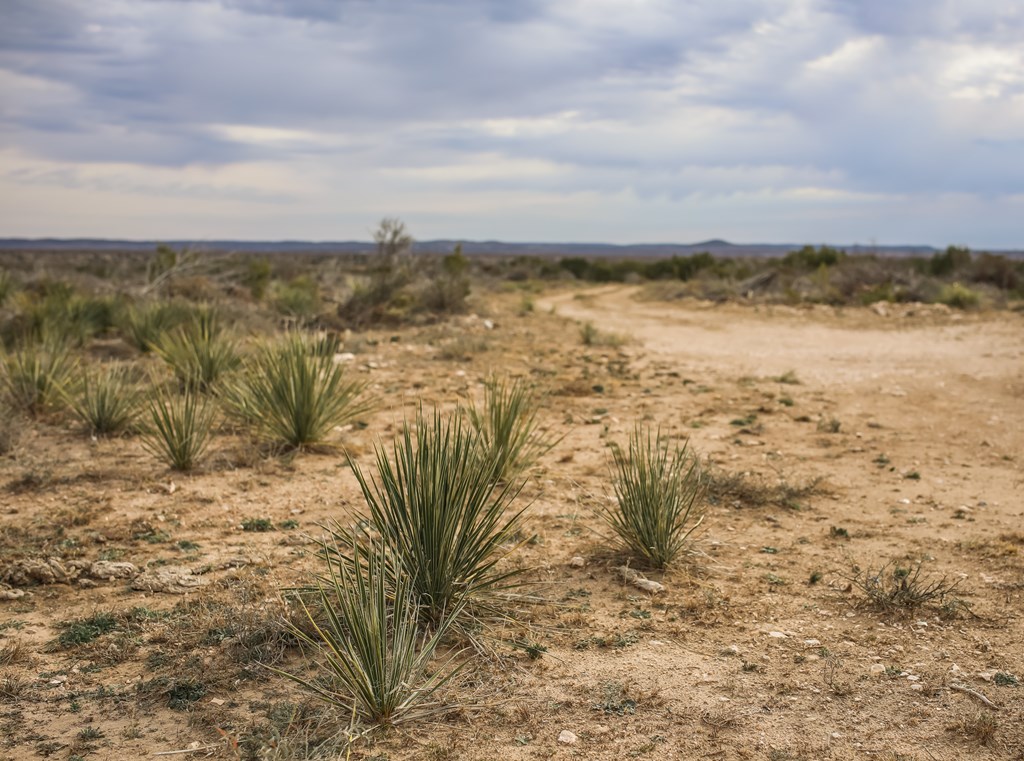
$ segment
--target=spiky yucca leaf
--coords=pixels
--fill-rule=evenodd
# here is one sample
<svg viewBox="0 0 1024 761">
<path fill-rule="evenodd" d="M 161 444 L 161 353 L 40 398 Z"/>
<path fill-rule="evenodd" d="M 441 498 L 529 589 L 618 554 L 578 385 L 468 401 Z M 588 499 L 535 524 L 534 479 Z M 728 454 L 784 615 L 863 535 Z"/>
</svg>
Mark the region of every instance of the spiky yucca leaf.
<svg viewBox="0 0 1024 761">
<path fill-rule="evenodd" d="M 539 429 L 537 399 L 531 387 L 520 379 L 508 380 L 492 376 L 486 381 L 482 409 L 473 404 L 468 410 L 468 418 L 476 434 L 481 456 L 485 462 L 494 462 L 499 481 L 514 478 L 531 466 L 542 456 L 557 444 L 558 438 L 546 436 Z"/>
<path fill-rule="evenodd" d="M 348 379 L 343 368 L 334 362 L 332 355 L 315 355 L 310 344 L 302 335 L 292 334 L 276 344 L 265 346 L 245 366 L 236 381 L 224 389 L 223 396 L 228 413 L 237 420 L 252 428 L 258 437 L 272 443 L 292 448 L 302 448 L 322 443 L 333 429 L 371 410 L 375 402 L 365 396 L 366 382 Z"/>
<path fill-rule="evenodd" d="M 90 432 L 97 434 L 109 434 L 122 432 L 130 429 L 138 417 L 140 397 L 132 383 L 129 371 L 124 366 L 114 366 L 102 371 L 89 372 L 84 375 L 76 394 L 71 397 L 71 407 L 88 427 Z"/>
<path fill-rule="evenodd" d="M 496 597 L 523 585 L 518 577 L 524 569 L 498 567 L 501 560 L 515 549 L 524 509 L 513 511 L 507 510 L 521 487 L 507 484 L 496 488 L 497 463 L 484 463 L 477 454 L 476 441 L 459 410 L 445 418 L 437 409 L 429 419 L 420 410 L 412 427 L 407 422 L 392 447 L 391 458 L 384 446 L 375 447 L 377 476 L 368 479 L 354 461 L 350 461 L 370 511 L 370 522 L 388 549 L 394 578 L 410 578 L 414 594 L 426 620 L 437 623 L 449 612 L 468 604 L 492 608 Z M 358 533 L 338 528 L 334 534 L 343 546 L 355 546 L 360 540 Z"/>
<path fill-rule="evenodd" d="M 190 311 L 186 305 L 175 302 L 156 302 L 128 308 L 121 322 L 121 329 L 126 340 L 133 345 L 141 352 L 148 353 L 154 350 L 165 334 L 188 320 Z"/>
<path fill-rule="evenodd" d="M 629 439 L 627 452 L 613 444 L 612 451 L 615 465 L 614 486 L 617 499 L 615 506 L 604 510 L 602 515 L 630 552 L 657 568 L 663 568 L 679 555 L 692 533 L 703 520 L 700 503 L 704 489 L 698 458 L 685 442 L 682 447 L 671 447 L 668 437 L 659 430 L 652 436 L 651 430 L 637 425 Z"/>
<path fill-rule="evenodd" d="M 428 634 L 419 627 L 420 610 L 413 590 L 415 581 L 405 576 L 394 577 L 390 570 L 392 563 L 384 543 L 374 542 L 364 551 L 357 545 L 350 548 L 350 562 L 336 561 L 344 554 L 337 547 L 325 544 L 321 556 L 327 559 L 328 574 L 318 579 L 313 595 L 323 616 L 302 604 L 312 632 L 303 627 L 292 627 L 293 633 L 320 654 L 320 675 L 310 679 L 279 671 L 312 692 L 318 698 L 372 725 L 389 725 L 437 714 L 445 709 L 433 697 L 460 669 L 451 667 L 453 658 L 428 674 L 436 650 L 460 611 L 458 606 Z"/>
<path fill-rule="evenodd" d="M 216 412 L 213 402 L 195 388 L 186 386 L 182 393 L 175 393 L 157 384 L 148 397 L 146 411 L 147 422 L 143 430 L 143 445 L 156 456 L 164 460 L 175 470 L 190 471 L 201 459 L 209 443 Z"/>
<path fill-rule="evenodd" d="M 36 415 L 55 407 L 64 399 L 64 391 L 77 363 L 70 353 L 67 343 L 52 337 L 47 337 L 40 343 L 30 343 L 3 357 L 0 379 L 7 393 L 11 406 L 31 415 Z"/>
<path fill-rule="evenodd" d="M 182 386 L 193 386 L 203 391 L 208 391 L 228 373 L 238 367 L 241 361 L 231 340 L 222 334 L 216 311 L 209 309 L 199 309 L 188 323 L 174 331 L 163 335 L 154 347 L 154 351 L 169 365 Z"/>
</svg>

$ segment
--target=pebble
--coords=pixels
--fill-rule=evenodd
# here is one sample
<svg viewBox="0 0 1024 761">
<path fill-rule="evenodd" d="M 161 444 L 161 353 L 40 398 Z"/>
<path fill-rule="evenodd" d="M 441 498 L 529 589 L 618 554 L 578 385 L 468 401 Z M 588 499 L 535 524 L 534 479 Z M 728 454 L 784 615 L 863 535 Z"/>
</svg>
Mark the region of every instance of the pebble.
<svg viewBox="0 0 1024 761">
<path fill-rule="evenodd" d="M 586 563 L 584 558 L 580 556 L 573 556 L 569 562 L 570 567 L 576 568 L 580 568 L 584 567 Z"/>
<path fill-rule="evenodd" d="M 773 631 L 768 633 L 769 638 L 782 639 L 786 639 L 787 635 L 780 631 Z"/>
<path fill-rule="evenodd" d="M 871 664 L 869 671 L 873 674 L 879 675 L 885 673 L 885 666 L 879 663 Z"/>
<path fill-rule="evenodd" d="M 572 745 L 577 743 L 578 739 L 576 734 L 569 730 L 563 730 L 558 737 L 558 743 L 566 745 Z"/>
</svg>

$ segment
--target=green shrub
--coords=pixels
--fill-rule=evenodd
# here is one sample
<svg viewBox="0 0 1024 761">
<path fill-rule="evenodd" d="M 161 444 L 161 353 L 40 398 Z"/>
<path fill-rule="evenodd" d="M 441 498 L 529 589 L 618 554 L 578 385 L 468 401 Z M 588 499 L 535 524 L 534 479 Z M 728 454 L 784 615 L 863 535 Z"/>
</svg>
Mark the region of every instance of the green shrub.
<svg viewBox="0 0 1024 761">
<path fill-rule="evenodd" d="M 4 306 L 8 299 L 14 291 L 15 285 L 13 278 L 8 271 L 4 270 L 0 272 L 0 307 Z"/>
<path fill-rule="evenodd" d="M 72 397 L 71 406 L 93 434 L 111 434 L 130 430 L 139 414 L 139 396 L 132 384 L 130 374 L 126 368 L 116 365 L 101 372 L 92 372 L 86 373 L 76 394 Z"/>
<path fill-rule="evenodd" d="M 202 394 L 194 386 L 186 386 L 180 394 L 156 384 L 147 401 L 146 412 L 147 421 L 143 429 L 143 445 L 156 456 L 164 460 L 174 469 L 184 471 L 191 470 L 199 463 L 209 443 L 217 410 L 210 398 Z"/>
<path fill-rule="evenodd" d="M 484 463 L 478 455 L 476 440 L 459 410 L 445 418 L 436 409 L 429 420 L 420 409 L 413 426 L 406 423 L 390 454 L 381 446 L 375 447 L 377 478 L 366 478 L 355 462 L 350 462 L 370 511 L 370 522 L 387 548 L 393 577 L 409 579 L 414 596 L 426 619 L 436 625 L 465 604 L 473 603 L 492 609 L 498 596 L 520 586 L 521 569 L 498 569 L 499 562 L 514 550 L 524 510 L 508 510 L 520 487 L 509 484 L 495 487 L 499 462 Z M 338 528 L 334 534 L 342 546 L 358 546 L 363 535 Z"/>
<path fill-rule="evenodd" d="M 42 343 L 25 345 L 3 357 L 2 383 L 12 407 L 31 415 L 36 415 L 56 407 L 63 401 L 65 389 L 77 363 L 71 355 L 66 342 L 48 336 Z"/>
<path fill-rule="evenodd" d="M 493 377 L 485 382 L 483 406 L 479 408 L 474 404 L 468 410 L 468 419 L 476 434 L 479 454 L 485 464 L 493 463 L 500 481 L 514 478 L 531 466 L 557 443 L 557 439 L 545 436 L 539 429 L 537 399 L 531 387 L 519 379 L 510 381 Z"/>
<path fill-rule="evenodd" d="M 321 299 L 319 287 L 315 280 L 305 275 L 301 275 L 284 284 L 278 286 L 274 300 L 275 305 L 280 312 L 301 322 L 307 321 L 315 317 L 320 309 Z"/>
<path fill-rule="evenodd" d="M 929 263 L 929 269 L 931 274 L 938 277 L 943 277 L 951 275 L 971 265 L 972 257 L 969 248 L 950 245 L 944 252 L 934 254 Z"/>
<path fill-rule="evenodd" d="M 978 292 L 967 287 L 958 282 L 954 283 L 943 286 L 937 298 L 937 301 L 951 307 L 964 310 L 974 309 L 981 305 L 981 297 Z"/>
<path fill-rule="evenodd" d="M 265 346 L 246 364 L 236 381 L 226 386 L 223 396 L 229 416 L 253 429 L 257 436 L 267 442 L 292 448 L 302 448 L 322 443 L 333 429 L 373 409 L 373 401 L 364 396 L 366 382 L 348 379 L 341 365 L 335 363 L 332 355 L 317 355 L 307 339 L 293 333 L 277 344 Z"/>
<path fill-rule="evenodd" d="M 327 559 L 328 574 L 319 580 L 313 597 L 324 615 L 320 616 L 302 604 L 310 626 L 291 627 L 295 636 L 319 653 L 318 675 L 312 679 L 281 672 L 345 715 L 355 717 L 361 723 L 388 726 L 437 714 L 444 709 L 433 697 L 457 672 L 449 660 L 439 668 L 430 667 L 436 650 L 462 609 L 458 605 L 450 609 L 429 635 L 420 630 L 420 610 L 415 591 L 415 580 L 403 575 L 392 575 L 393 561 L 383 543 L 376 542 L 363 553 L 357 545 L 352 548 L 351 562 L 335 562 L 343 553 L 337 546 L 325 545 L 321 555 Z"/>
<path fill-rule="evenodd" d="M 461 253 L 461 246 L 457 245 L 454 251 L 442 259 L 440 271 L 431 278 L 421 297 L 421 305 L 429 311 L 446 314 L 466 311 L 466 299 L 470 291 L 470 281 L 467 272 L 470 261 Z"/>
<path fill-rule="evenodd" d="M 651 430 L 638 426 L 630 436 L 626 452 L 614 444 L 612 450 L 615 465 L 614 484 L 617 501 L 614 507 L 605 509 L 602 514 L 621 542 L 632 554 L 657 568 L 663 568 L 674 560 L 684 548 L 691 534 L 702 523 L 701 504 L 705 489 L 697 456 L 685 443 L 680 447 L 671 447 L 668 437 L 659 431 L 652 436 Z"/>
<path fill-rule="evenodd" d="M 229 337 L 222 335 L 217 314 L 213 309 L 199 309 L 190 321 L 173 332 L 164 334 L 153 348 L 156 353 L 169 365 L 182 386 L 193 386 L 202 391 L 208 391 L 221 379 L 240 364 L 240 359 L 234 348 L 234 343 Z"/>
</svg>

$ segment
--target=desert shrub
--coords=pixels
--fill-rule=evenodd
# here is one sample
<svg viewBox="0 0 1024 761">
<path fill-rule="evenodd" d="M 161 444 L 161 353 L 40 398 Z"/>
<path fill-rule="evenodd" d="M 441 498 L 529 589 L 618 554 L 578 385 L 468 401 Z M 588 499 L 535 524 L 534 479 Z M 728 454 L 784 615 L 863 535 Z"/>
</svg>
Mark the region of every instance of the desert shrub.
<svg viewBox="0 0 1024 761">
<path fill-rule="evenodd" d="M 321 552 L 328 565 L 327 575 L 318 581 L 313 597 L 317 605 L 313 611 L 303 603 L 309 626 L 292 626 L 293 635 L 312 647 L 319 657 L 317 677 L 309 679 L 284 672 L 279 672 L 303 686 L 321 700 L 364 723 L 387 726 L 437 714 L 444 708 L 435 699 L 436 692 L 457 673 L 450 660 L 440 668 L 430 668 L 435 652 L 461 609 L 454 606 L 428 635 L 420 627 L 420 605 L 416 595 L 414 578 L 392 574 L 392 559 L 384 544 L 376 541 L 364 553 L 357 545 L 352 548 L 351 563 L 338 561 L 342 551 L 329 545 Z"/>
<path fill-rule="evenodd" d="M 879 610 L 887 613 L 912 612 L 925 605 L 941 606 L 952 601 L 964 605 L 953 596 L 960 581 L 950 582 L 945 576 L 939 577 L 923 573 L 923 561 L 918 561 L 905 566 L 892 561 L 875 570 L 854 566 L 852 575 L 848 577 L 853 586 L 863 594 L 869 604 Z"/>
<path fill-rule="evenodd" d="M 954 308 L 965 310 L 977 308 L 981 302 L 981 297 L 978 292 L 958 282 L 943 286 L 936 300 L 941 303 Z"/>
<path fill-rule="evenodd" d="M 151 452 L 177 470 L 186 471 L 193 469 L 201 460 L 209 443 L 216 414 L 215 405 L 209 397 L 200 393 L 194 386 L 187 386 L 179 393 L 156 384 L 146 400 L 146 421 L 143 427 L 143 445 Z"/>
<path fill-rule="evenodd" d="M 321 301 L 320 288 L 316 281 L 307 275 L 300 275 L 283 284 L 278 285 L 274 298 L 274 304 L 281 313 L 293 318 L 300 322 L 305 322 L 315 317 L 320 309 Z"/>
<path fill-rule="evenodd" d="M 965 247 L 951 246 L 943 252 L 934 254 L 929 263 L 930 274 L 939 277 L 948 276 L 968 267 L 971 263 L 972 257 L 970 250 Z"/>
<path fill-rule="evenodd" d="M 77 391 L 71 398 L 71 407 L 93 434 L 111 434 L 130 430 L 139 413 L 139 396 L 132 383 L 129 371 L 124 366 L 114 366 L 103 371 L 89 372 L 85 374 Z"/>
<path fill-rule="evenodd" d="M 9 298 L 13 293 L 15 289 L 14 279 L 8 271 L 2 270 L 0 273 L 0 307 L 4 306 Z"/>
<path fill-rule="evenodd" d="M 71 354 L 67 343 L 59 339 L 47 336 L 41 343 L 32 343 L 6 354 L 2 360 L 2 374 L 0 378 L 11 406 L 30 415 L 36 415 L 56 407 L 63 401 L 65 388 L 78 362 Z"/>
<path fill-rule="evenodd" d="M 202 391 L 208 391 L 221 379 L 240 364 L 240 359 L 234 347 L 234 342 L 222 333 L 219 317 L 215 311 L 209 308 L 200 308 L 194 313 L 191 320 L 173 332 L 163 334 L 153 348 L 156 353 L 168 364 L 181 384 L 185 386 L 193 386 Z"/>
<path fill-rule="evenodd" d="M 1019 288 L 1024 280 L 1024 262 L 1016 262 L 1004 256 L 983 253 L 978 256 L 973 265 L 971 278 L 974 282 L 987 283 L 1005 291 L 1013 291 Z"/>
<path fill-rule="evenodd" d="M 260 258 L 248 260 L 241 278 L 242 284 L 248 288 L 253 298 L 258 301 L 263 299 L 271 283 L 272 275 L 272 267 L 268 260 Z"/>
<path fill-rule="evenodd" d="M 514 478 L 531 466 L 557 443 L 557 439 L 547 436 L 539 430 L 538 411 L 538 400 L 531 387 L 520 379 L 509 380 L 493 377 L 485 382 L 483 405 L 478 408 L 474 403 L 467 411 L 468 419 L 476 435 L 480 458 L 487 464 L 494 463 L 498 480 L 502 481 Z"/>
<path fill-rule="evenodd" d="M 499 562 L 514 550 L 524 511 L 508 509 L 521 488 L 510 483 L 494 487 L 498 471 L 498 462 L 483 462 L 478 455 L 476 439 L 459 411 L 444 417 L 437 410 L 428 418 L 420 409 L 413 425 L 407 423 L 393 444 L 390 459 L 384 446 L 375 447 L 377 478 L 367 478 L 355 462 L 350 462 L 370 511 L 370 523 L 387 548 L 391 576 L 410 579 L 412 593 L 426 620 L 435 626 L 464 605 L 473 604 L 493 611 L 499 597 L 521 586 L 520 568 L 499 569 Z M 337 528 L 334 533 L 340 547 L 358 546 L 366 532 Z"/>
<path fill-rule="evenodd" d="M 372 410 L 374 401 L 365 396 L 366 383 L 348 379 L 342 366 L 335 363 L 332 355 L 314 353 L 314 347 L 300 334 L 291 334 L 278 343 L 265 346 L 246 364 L 236 380 L 225 387 L 223 396 L 229 416 L 253 429 L 257 437 L 271 443 L 292 448 L 302 448 L 322 443 L 332 429 Z"/>
<path fill-rule="evenodd" d="M 191 317 L 191 310 L 186 305 L 176 302 L 156 302 L 137 306 L 133 305 L 127 309 L 121 322 L 121 329 L 125 339 L 143 353 L 151 352 L 159 343 L 163 335 L 186 322 Z"/>
<path fill-rule="evenodd" d="M 431 312 L 452 313 L 466 311 L 466 299 L 470 291 L 470 283 L 468 272 L 469 260 L 461 253 L 461 246 L 457 245 L 454 251 L 441 259 L 440 270 L 429 281 L 421 297 L 421 305 Z"/>
<path fill-rule="evenodd" d="M 682 447 L 671 447 L 668 436 L 637 426 L 631 434 L 625 452 L 620 446 L 613 446 L 615 506 L 605 509 L 602 515 L 628 551 L 657 568 L 663 568 L 674 560 L 684 548 L 691 534 L 702 523 L 701 502 L 705 490 L 698 458 L 685 442 Z"/>
<path fill-rule="evenodd" d="M 6 401 L 0 399 L 0 456 L 6 455 L 13 451 L 19 441 L 23 423 L 23 421 L 18 419 L 17 413 L 10 407 Z"/>
<path fill-rule="evenodd" d="M 807 245 L 798 250 L 788 253 L 782 260 L 783 266 L 806 271 L 816 270 L 823 266 L 829 267 L 837 264 L 846 257 L 845 252 L 826 245 L 821 246 L 817 248 Z"/>
</svg>

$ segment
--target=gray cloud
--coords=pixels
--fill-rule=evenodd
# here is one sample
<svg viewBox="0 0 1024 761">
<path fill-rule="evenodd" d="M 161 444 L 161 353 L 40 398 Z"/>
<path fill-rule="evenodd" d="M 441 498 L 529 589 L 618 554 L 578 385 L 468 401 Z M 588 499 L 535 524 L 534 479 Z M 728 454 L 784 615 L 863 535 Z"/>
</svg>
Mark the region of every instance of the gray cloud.
<svg viewBox="0 0 1024 761">
<path fill-rule="evenodd" d="M 452 193 L 626 194 L 672 202 L 703 195 L 780 194 L 809 187 L 840 194 L 919 198 L 961 193 L 980 199 L 1019 195 L 1024 174 L 1024 56 L 1024 11 L 1006 2 L 843 0 L 791 3 L 785 0 L 601 2 L 410 0 L 191 0 L 7 0 L 0 32 L 0 138 L 24 159 L 65 165 L 132 165 L 139 171 L 264 164 L 320 173 L 325 187 L 381 172 L 424 195 L 433 187 Z M 78 188 L 93 175 L 47 168 L 42 175 Z M 233 180 L 215 190 L 244 200 L 253 197 Z M 106 179 L 105 189 L 129 186 L 135 181 Z"/>
</svg>

